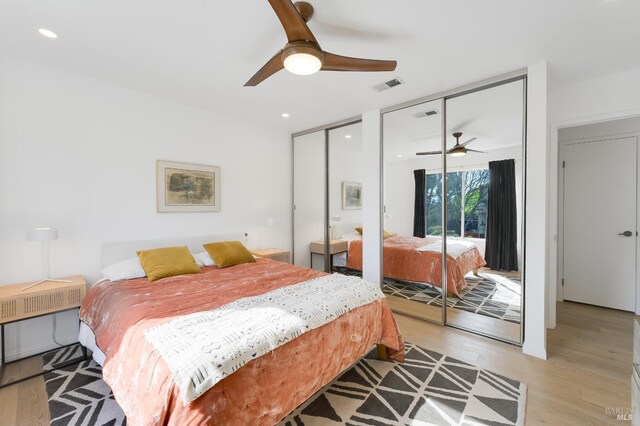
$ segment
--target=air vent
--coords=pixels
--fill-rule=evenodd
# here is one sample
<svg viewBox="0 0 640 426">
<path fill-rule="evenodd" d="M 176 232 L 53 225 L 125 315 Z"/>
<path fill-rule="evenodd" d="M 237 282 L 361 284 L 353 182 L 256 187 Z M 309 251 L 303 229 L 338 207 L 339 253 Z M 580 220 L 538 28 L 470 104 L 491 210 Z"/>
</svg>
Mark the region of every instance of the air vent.
<svg viewBox="0 0 640 426">
<path fill-rule="evenodd" d="M 384 83 L 374 86 L 374 90 L 380 92 L 399 86 L 404 84 L 404 83 L 401 79 L 395 78 Z"/>
<path fill-rule="evenodd" d="M 439 111 L 435 110 L 431 110 L 427 111 L 422 111 L 415 114 L 413 115 L 417 118 L 421 118 L 433 116 L 439 114 Z"/>
</svg>

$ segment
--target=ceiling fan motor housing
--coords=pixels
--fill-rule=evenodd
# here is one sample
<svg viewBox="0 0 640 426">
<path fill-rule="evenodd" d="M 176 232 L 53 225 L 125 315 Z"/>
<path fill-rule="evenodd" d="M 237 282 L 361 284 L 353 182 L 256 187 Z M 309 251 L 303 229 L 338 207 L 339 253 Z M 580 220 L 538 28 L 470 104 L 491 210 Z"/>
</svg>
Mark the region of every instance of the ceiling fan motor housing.
<svg viewBox="0 0 640 426">
<path fill-rule="evenodd" d="M 321 49 L 310 42 L 292 42 L 287 44 L 283 50 L 282 57 L 283 64 L 287 58 L 293 55 L 300 54 L 305 54 L 313 56 L 319 59 L 322 64 L 324 55 Z"/>
</svg>

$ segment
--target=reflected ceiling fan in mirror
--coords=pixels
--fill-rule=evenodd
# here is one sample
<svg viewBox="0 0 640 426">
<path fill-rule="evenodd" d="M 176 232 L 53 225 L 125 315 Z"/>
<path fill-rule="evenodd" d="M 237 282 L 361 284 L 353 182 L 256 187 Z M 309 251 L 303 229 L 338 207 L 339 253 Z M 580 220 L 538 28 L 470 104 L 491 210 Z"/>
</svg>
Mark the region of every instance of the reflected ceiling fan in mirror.
<svg viewBox="0 0 640 426">
<path fill-rule="evenodd" d="M 447 150 L 447 154 L 454 157 L 458 157 L 466 155 L 468 152 L 487 153 L 483 151 L 480 151 L 467 148 L 465 147 L 478 138 L 472 138 L 462 144 L 458 141 L 463 134 L 462 132 L 457 132 L 452 134 L 456 139 L 456 144 L 451 149 Z M 437 155 L 442 154 L 442 151 L 432 151 L 428 152 L 419 152 L 415 154 L 419 156 L 433 155 Z"/>
<path fill-rule="evenodd" d="M 337 55 L 322 50 L 314 35 L 306 24 L 314 14 L 314 7 L 307 2 L 302 1 L 294 3 L 290 0 L 268 0 L 284 28 L 288 41 L 284 48 L 278 51 L 244 86 L 256 86 L 269 77 L 281 70 L 286 69 L 296 75 L 310 75 L 320 71 L 374 72 L 389 71 L 394 71 L 397 65 L 397 61 L 362 59 Z"/>
</svg>

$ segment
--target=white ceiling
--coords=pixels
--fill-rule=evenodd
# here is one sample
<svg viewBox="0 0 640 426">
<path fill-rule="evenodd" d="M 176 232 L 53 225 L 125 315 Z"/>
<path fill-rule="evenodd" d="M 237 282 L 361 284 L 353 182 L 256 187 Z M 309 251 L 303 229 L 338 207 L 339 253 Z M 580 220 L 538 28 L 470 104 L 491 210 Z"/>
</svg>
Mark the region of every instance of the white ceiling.
<svg viewBox="0 0 640 426">
<path fill-rule="evenodd" d="M 463 132 L 460 142 L 464 142 L 472 138 L 477 138 L 467 148 L 488 152 L 509 147 L 522 145 L 524 107 L 523 80 L 514 82 L 447 100 L 447 147 L 451 148 L 455 143 L 454 132 Z M 441 150 L 442 138 L 442 102 L 438 100 L 422 104 L 385 114 L 383 120 L 385 157 L 387 161 L 398 161 L 416 158 L 415 152 Z M 432 110 L 438 111 L 438 115 L 416 117 L 416 115 Z M 477 157 L 483 154 L 472 154 Z"/>
<path fill-rule="evenodd" d="M 0 52 L 24 58 L 182 102 L 242 117 L 261 124 L 290 131 L 298 131 L 510 71 L 544 59 L 549 60 L 551 76 L 558 82 L 588 78 L 640 66 L 640 55 L 635 54 L 640 36 L 640 1 L 634 0 L 394 0 L 316 0 L 316 15 L 309 24 L 324 49 L 343 55 L 399 60 L 396 72 L 377 74 L 322 73 L 308 77 L 294 76 L 283 71 L 255 88 L 244 88 L 243 84 L 286 42 L 279 22 L 266 0 L 108 0 L 1 0 L 0 5 Z M 397 76 L 406 81 L 406 86 L 382 93 L 374 92 L 370 87 Z M 57 40 L 45 39 L 36 32 L 42 26 L 60 34 Z M 286 111 L 292 115 L 287 121 L 279 115 Z"/>
</svg>

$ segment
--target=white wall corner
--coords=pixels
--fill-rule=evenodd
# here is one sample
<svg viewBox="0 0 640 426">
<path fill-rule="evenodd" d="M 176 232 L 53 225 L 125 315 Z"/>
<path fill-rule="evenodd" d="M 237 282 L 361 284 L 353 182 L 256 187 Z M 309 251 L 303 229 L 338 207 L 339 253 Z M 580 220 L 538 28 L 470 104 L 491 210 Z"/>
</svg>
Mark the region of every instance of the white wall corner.
<svg viewBox="0 0 640 426">
<path fill-rule="evenodd" d="M 381 176 L 382 171 L 381 164 L 381 117 L 379 109 L 362 114 L 363 173 L 363 229 L 366 229 L 363 233 L 363 278 L 369 282 L 382 284 L 381 260 L 382 256 L 382 240 L 381 235 L 382 231 L 381 194 Z"/>
<path fill-rule="evenodd" d="M 533 345 L 529 345 L 525 342 L 523 345 L 523 353 L 527 355 L 535 357 L 540 359 L 547 360 L 547 352 L 545 347 Z"/>
<path fill-rule="evenodd" d="M 525 296 L 525 338 L 523 348 L 524 354 L 546 359 L 546 330 L 548 267 L 547 263 L 548 249 L 548 192 L 549 178 L 547 96 L 547 62 L 543 61 L 528 67 L 527 89 L 527 168 L 526 191 L 526 212 L 525 269 L 526 273 Z"/>
</svg>

